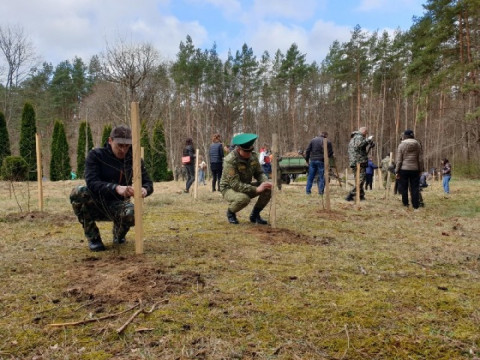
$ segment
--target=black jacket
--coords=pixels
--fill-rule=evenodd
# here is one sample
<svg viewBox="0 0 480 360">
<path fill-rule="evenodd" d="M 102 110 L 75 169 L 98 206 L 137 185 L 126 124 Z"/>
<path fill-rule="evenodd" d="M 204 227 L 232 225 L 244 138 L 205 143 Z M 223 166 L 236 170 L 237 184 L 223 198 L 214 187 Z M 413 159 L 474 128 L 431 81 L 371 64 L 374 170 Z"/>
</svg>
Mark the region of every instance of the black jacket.
<svg viewBox="0 0 480 360">
<path fill-rule="evenodd" d="M 222 143 L 212 143 L 210 146 L 209 153 L 210 163 L 222 163 L 223 161 L 224 153 Z"/>
<path fill-rule="evenodd" d="M 191 145 L 187 145 L 183 150 L 183 156 L 190 156 L 190 162 L 187 164 L 184 165 L 195 165 L 195 162 L 196 156 L 194 147 Z"/>
<path fill-rule="evenodd" d="M 116 158 L 108 142 L 103 148 L 96 148 L 90 151 L 87 157 L 85 167 L 85 177 L 87 185 L 93 197 L 99 200 L 112 201 L 121 201 L 125 198 L 117 194 L 115 190 L 118 185 L 126 186 L 127 185 L 132 185 L 133 172 L 132 155 L 132 149 L 129 150 L 124 159 L 120 159 Z M 142 185 L 147 191 L 147 196 L 153 192 L 153 183 L 149 177 L 142 161 L 141 167 L 142 177 Z"/>
<path fill-rule="evenodd" d="M 325 138 L 320 136 L 316 136 L 318 137 L 313 138 L 308 147 L 307 147 L 305 159 L 307 162 L 315 160 L 324 161 L 323 141 Z M 331 158 L 334 156 L 333 149 L 331 142 L 327 140 L 327 145 L 328 157 Z"/>
</svg>

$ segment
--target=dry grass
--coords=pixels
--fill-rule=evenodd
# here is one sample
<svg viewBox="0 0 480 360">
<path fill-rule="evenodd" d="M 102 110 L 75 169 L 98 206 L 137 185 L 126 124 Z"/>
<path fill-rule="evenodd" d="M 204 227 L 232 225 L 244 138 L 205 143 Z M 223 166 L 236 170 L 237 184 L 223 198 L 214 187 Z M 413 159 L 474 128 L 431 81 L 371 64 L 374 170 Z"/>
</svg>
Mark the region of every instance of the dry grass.
<svg viewBox="0 0 480 360">
<path fill-rule="evenodd" d="M 133 230 L 126 245 L 119 248 L 111 245 L 111 223 L 99 223 L 108 251 L 96 254 L 88 251 L 81 228 L 69 206 L 68 195 L 75 182 L 45 183 L 45 212 L 37 212 L 37 195 L 35 185 L 15 184 L 16 199 L 9 196 L 8 184 L 1 182 L 0 245 L 0 359 L 478 359 L 480 355 L 480 247 L 478 242 L 480 201 L 477 192 L 479 182 L 453 179 L 451 183 L 452 194 L 445 200 L 439 183 L 434 183 L 423 192 L 427 207 L 416 213 L 404 210 L 397 195 L 385 200 L 383 190 L 367 191 L 367 200 L 358 207 L 344 201 L 346 190 L 332 185 L 332 212 L 324 211 L 319 195 L 306 196 L 302 184 L 284 186 L 277 199 L 277 228 L 254 226 L 247 221 L 250 206 L 239 214 L 240 226 L 226 224 L 226 205 L 219 193 L 211 193 L 208 186 L 200 186 L 198 201 L 181 192 L 185 184 L 178 182 L 156 184 L 155 193 L 145 200 L 145 255 L 134 255 Z M 97 318 L 122 311 L 136 304 L 147 309 L 161 301 L 152 313 L 138 315 L 121 335 L 116 331 L 134 311 L 111 318 L 68 327 L 52 327 L 48 325 Z M 268 217 L 268 208 L 262 214 Z"/>
</svg>

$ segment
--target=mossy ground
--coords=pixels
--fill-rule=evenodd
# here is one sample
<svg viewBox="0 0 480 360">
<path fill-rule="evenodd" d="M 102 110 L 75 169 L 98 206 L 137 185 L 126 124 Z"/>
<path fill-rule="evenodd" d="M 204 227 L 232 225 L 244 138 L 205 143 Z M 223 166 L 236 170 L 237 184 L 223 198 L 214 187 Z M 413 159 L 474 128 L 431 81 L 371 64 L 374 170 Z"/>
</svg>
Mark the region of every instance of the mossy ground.
<svg viewBox="0 0 480 360">
<path fill-rule="evenodd" d="M 226 205 L 219 193 L 210 193 L 210 186 L 199 185 L 198 200 L 182 192 L 184 182 L 157 183 L 153 196 L 145 199 L 144 230 L 144 255 L 135 255 L 133 228 L 124 247 L 111 246 L 111 223 L 99 223 L 108 252 L 90 253 L 68 202 L 70 189 L 81 181 L 46 182 L 44 212 L 37 212 L 37 188 L 33 185 L 15 184 L 15 196 L 10 196 L 7 183 L 0 183 L 2 207 L 0 214 L 0 359 L 457 359 L 480 359 L 480 304 L 479 181 L 452 179 L 452 194 L 445 199 L 439 182 L 432 182 L 423 194 L 427 206 L 418 212 L 406 211 L 398 197 L 380 190 L 367 191 L 367 200 L 358 206 L 344 201 L 346 190 L 332 184 L 331 211 L 326 211 L 319 195 L 305 196 L 304 184 L 293 183 L 276 194 L 277 228 L 249 224 L 248 215 L 253 204 L 238 214 L 241 223 L 237 226 L 226 223 Z M 108 319 L 69 327 L 52 327 L 48 325 L 102 317 L 119 312 L 136 304 L 147 309 L 159 302 L 153 313 L 138 315 L 121 335 L 116 330 L 132 315 L 133 311 Z M 270 207 L 261 214 L 268 218 Z"/>
</svg>

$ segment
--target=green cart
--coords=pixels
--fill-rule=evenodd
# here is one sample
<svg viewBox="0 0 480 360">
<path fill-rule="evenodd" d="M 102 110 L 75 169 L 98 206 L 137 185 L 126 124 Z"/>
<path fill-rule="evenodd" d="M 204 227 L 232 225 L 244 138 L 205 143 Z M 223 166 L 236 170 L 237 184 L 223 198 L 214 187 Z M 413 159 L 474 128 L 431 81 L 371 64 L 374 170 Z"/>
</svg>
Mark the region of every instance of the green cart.
<svg viewBox="0 0 480 360">
<path fill-rule="evenodd" d="M 281 189 L 281 183 L 289 184 L 293 180 L 299 175 L 308 173 L 308 165 L 303 156 L 297 156 L 295 157 L 280 157 L 278 165 L 278 188 Z"/>
</svg>

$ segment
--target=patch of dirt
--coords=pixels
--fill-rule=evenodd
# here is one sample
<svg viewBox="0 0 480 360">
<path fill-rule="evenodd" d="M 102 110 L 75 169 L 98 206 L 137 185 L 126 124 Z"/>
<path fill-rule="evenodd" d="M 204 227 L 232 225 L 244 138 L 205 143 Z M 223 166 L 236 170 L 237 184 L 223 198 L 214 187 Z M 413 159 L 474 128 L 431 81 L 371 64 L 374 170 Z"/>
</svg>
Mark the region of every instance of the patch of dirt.
<svg viewBox="0 0 480 360">
<path fill-rule="evenodd" d="M 72 214 L 58 213 L 54 213 L 35 211 L 30 212 L 12 213 L 6 215 L 5 220 L 7 222 L 18 222 L 22 221 L 35 222 L 48 222 L 56 224 L 60 226 L 69 223 L 78 221 L 72 210 Z"/>
<path fill-rule="evenodd" d="M 316 216 L 320 218 L 331 220 L 335 220 L 342 221 L 346 219 L 346 218 L 345 214 L 337 211 L 317 210 L 316 212 Z"/>
<path fill-rule="evenodd" d="M 262 242 L 273 245 L 278 244 L 290 244 L 313 245 L 318 246 L 331 244 L 334 240 L 333 238 L 329 237 L 324 237 L 324 238 L 313 236 L 313 237 L 298 233 L 288 229 L 274 228 L 268 227 L 262 226 L 264 227 L 257 226 L 247 231 L 260 238 Z"/>
<path fill-rule="evenodd" d="M 71 287 L 65 291 L 65 296 L 74 296 L 78 301 L 91 300 L 102 303 L 115 304 L 139 300 L 146 301 L 153 300 L 157 301 L 165 297 L 169 294 L 179 294 L 192 287 L 204 287 L 205 283 L 200 274 L 192 272 L 184 272 L 175 274 L 167 273 L 163 267 L 158 264 L 146 261 L 142 258 L 128 258 L 124 257 L 106 258 L 88 257 L 73 265 L 72 269 L 67 271 L 67 275 L 70 279 Z"/>
</svg>

